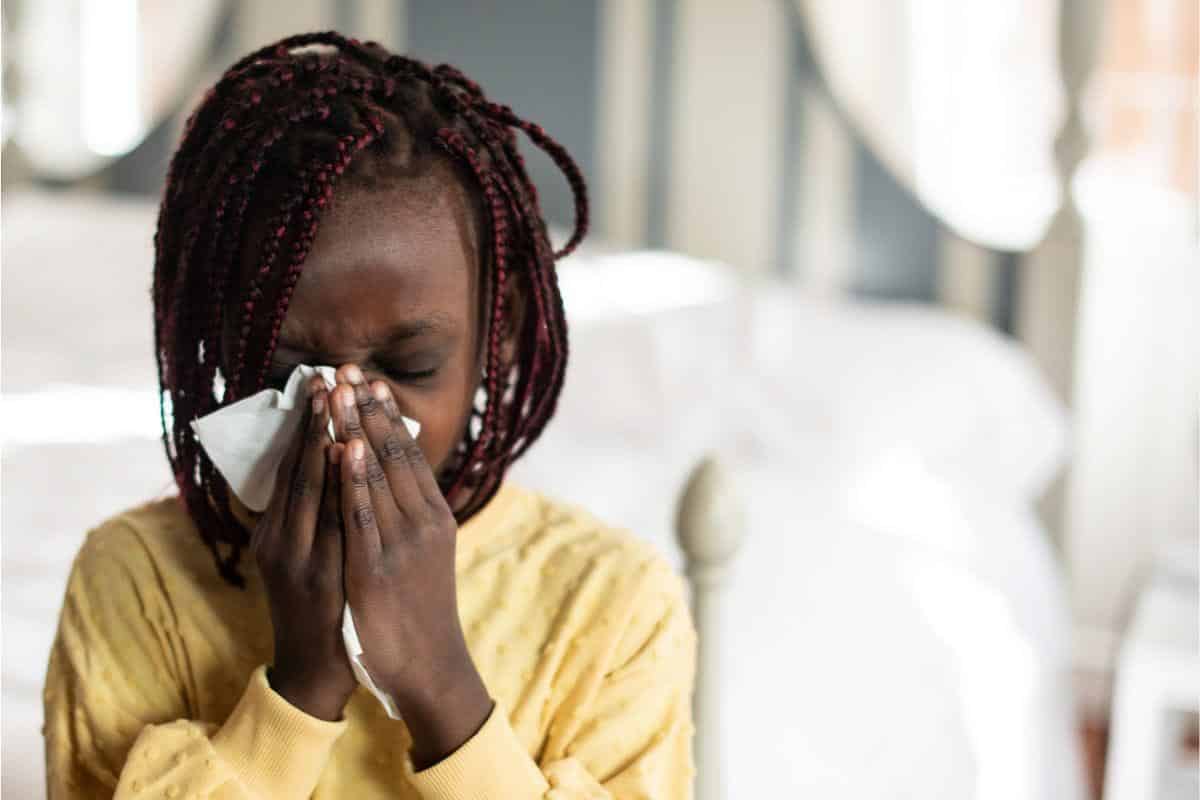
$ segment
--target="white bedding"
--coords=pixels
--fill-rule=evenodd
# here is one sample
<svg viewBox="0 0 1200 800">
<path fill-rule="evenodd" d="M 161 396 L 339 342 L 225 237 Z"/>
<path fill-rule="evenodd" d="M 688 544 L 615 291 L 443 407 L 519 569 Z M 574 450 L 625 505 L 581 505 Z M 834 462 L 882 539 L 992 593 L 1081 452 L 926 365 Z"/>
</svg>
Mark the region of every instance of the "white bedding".
<svg viewBox="0 0 1200 800">
<path fill-rule="evenodd" d="M 780 286 L 724 287 L 712 266 L 660 254 L 624 254 L 608 259 L 581 260 L 564 290 L 568 310 L 586 302 L 586 319 L 576 319 L 568 381 L 554 424 L 514 472 L 518 477 L 652 539 L 679 565 L 672 529 L 675 499 L 690 468 L 706 450 L 713 449 L 731 466 L 748 508 L 748 534 L 726 591 L 722 709 L 726 797 L 1082 799 L 1084 795 L 1068 675 L 1069 618 L 1060 568 L 1032 505 L 1064 460 L 1067 428 L 1062 410 L 1025 355 L 1012 342 L 969 321 L 926 307 L 818 302 Z M 597 284 L 623 274 L 627 279 L 598 302 Z M 671 283 L 706 287 L 681 297 Z M 655 268 L 672 275 L 656 294 Z"/>
<path fill-rule="evenodd" d="M 667 283 L 647 295 L 646 283 L 617 280 L 655 266 L 644 258 L 610 273 L 608 299 L 582 306 L 595 263 L 566 267 L 567 304 L 574 321 L 570 374 L 558 417 L 515 475 L 651 538 L 678 564 L 670 528 L 675 498 L 688 469 L 703 451 L 715 447 L 733 464 L 749 506 L 749 533 L 728 592 L 724 702 L 728 797 L 1073 799 L 1082 795 L 1065 682 L 1067 626 L 1060 576 L 1029 502 L 1061 457 L 1062 420 L 1010 346 L 932 311 L 813 304 L 778 292 L 761 292 L 727 305 L 732 286 L 718 270 L 692 263 L 673 279 L 695 289 L 685 299 Z M 157 494 L 170 484 L 157 433 L 148 289 L 153 206 L 6 196 L 4 205 L 3 718 L 3 793 L 10 797 L 41 798 L 40 683 L 69 564 L 85 530 L 108 514 Z M 974 394 L 943 396 L 911 370 L 898 385 L 863 357 L 871 350 L 893 368 L 904 353 L 925 353 L 939 341 L 947 347 L 937 359 L 972 365 Z M 60 427 L 40 422 L 79 413 L 83 397 L 91 424 Z M 787 341 L 821 347 L 808 362 Z M 1021 458 L 1021 435 L 1042 440 Z M 953 370 L 937 378 L 956 387 Z M 923 396 L 946 401 L 933 409 Z M 856 429 L 854 415 L 872 423 Z"/>
</svg>

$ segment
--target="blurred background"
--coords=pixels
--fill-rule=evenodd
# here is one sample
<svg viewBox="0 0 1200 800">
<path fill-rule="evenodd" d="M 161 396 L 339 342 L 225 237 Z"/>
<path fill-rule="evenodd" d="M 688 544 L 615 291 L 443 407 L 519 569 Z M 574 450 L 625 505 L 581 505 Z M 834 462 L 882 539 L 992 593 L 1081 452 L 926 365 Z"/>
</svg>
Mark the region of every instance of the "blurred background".
<svg viewBox="0 0 1200 800">
<path fill-rule="evenodd" d="M 237 56 L 290 33 L 331 28 L 467 71 L 495 98 L 541 124 L 573 153 L 590 181 L 594 219 L 589 246 L 560 265 L 574 359 L 557 419 L 515 475 L 653 540 L 683 569 L 695 568 L 674 538 L 674 511 L 690 471 L 712 453 L 745 519 L 702 628 L 720 730 L 701 730 L 710 760 L 698 766 L 714 797 L 1195 798 L 1200 664 L 1197 643 L 1197 470 L 1200 423 L 1200 221 L 1197 202 L 1198 4 L 1195 0 L 365 0 L 4 0 L 3 13 L 3 790 L 9 797 L 42 797 L 40 686 L 70 561 L 88 529 L 115 512 L 173 489 L 159 437 L 149 292 L 156 205 L 169 159 L 191 105 Z M 571 225 L 570 193 L 546 158 L 526 147 L 548 219 L 558 230 Z"/>
</svg>

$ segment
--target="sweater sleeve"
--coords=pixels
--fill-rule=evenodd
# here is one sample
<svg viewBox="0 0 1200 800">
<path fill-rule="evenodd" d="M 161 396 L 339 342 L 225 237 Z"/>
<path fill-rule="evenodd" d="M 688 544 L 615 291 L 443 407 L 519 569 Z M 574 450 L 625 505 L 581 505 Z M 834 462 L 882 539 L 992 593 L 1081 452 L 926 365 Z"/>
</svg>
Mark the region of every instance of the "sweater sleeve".
<svg viewBox="0 0 1200 800">
<path fill-rule="evenodd" d="M 414 774 L 411 779 L 424 800 L 534 800 L 617 800 L 648 797 L 665 800 L 687 800 L 693 793 L 691 694 L 694 680 L 696 638 L 680 580 L 664 563 L 649 564 L 628 623 L 615 648 L 615 656 L 592 689 L 564 688 L 564 698 L 539 763 L 525 750 L 498 703 L 480 731 L 453 754 L 432 767 Z"/>
<path fill-rule="evenodd" d="M 309 797 L 345 723 L 320 721 L 293 707 L 269 688 L 263 666 L 256 669 L 235 709 L 221 726 L 188 719 L 189 704 L 184 686 L 181 648 L 172 607 L 162 588 L 163 579 L 134 530 L 115 520 L 90 533 L 73 566 L 48 667 L 44 692 L 47 792 L 50 800 L 62 798 L 211 798 L 218 800 Z"/>
</svg>

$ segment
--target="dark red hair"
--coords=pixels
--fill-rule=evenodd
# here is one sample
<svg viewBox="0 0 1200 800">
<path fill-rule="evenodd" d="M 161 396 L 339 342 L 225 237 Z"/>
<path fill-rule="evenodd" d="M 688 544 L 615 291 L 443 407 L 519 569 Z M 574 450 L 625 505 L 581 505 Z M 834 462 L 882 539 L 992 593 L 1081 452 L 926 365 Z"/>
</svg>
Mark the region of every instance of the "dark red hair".
<svg viewBox="0 0 1200 800">
<path fill-rule="evenodd" d="M 493 497 L 509 464 L 535 440 L 553 412 L 566 370 L 567 332 L 553 262 L 575 248 L 587 230 L 588 208 L 585 181 L 570 155 L 540 128 L 488 99 L 478 85 L 450 65 L 431 66 L 328 31 L 294 36 L 250 54 L 231 66 L 192 114 L 170 166 L 155 235 L 154 316 L 164 444 L 182 498 L 226 581 L 241 585 L 238 563 L 250 536 L 230 509 L 230 491 L 189 428 L 191 420 L 263 388 L 289 302 L 326 207 L 339 184 L 369 181 L 369 166 L 408 146 L 412 160 L 449 162 L 476 198 L 481 226 L 483 369 L 478 397 L 463 439 L 438 480 L 458 520 L 465 520 Z M 551 249 L 533 185 L 517 146 L 517 129 L 551 157 L 565 175 L 575 195 L 576 228 L 560 252 Z M 507 328 L 505 290 L 513 284 L 526 300 L 515 363 L 504 363 L 500 344 Z"/>
</svg>

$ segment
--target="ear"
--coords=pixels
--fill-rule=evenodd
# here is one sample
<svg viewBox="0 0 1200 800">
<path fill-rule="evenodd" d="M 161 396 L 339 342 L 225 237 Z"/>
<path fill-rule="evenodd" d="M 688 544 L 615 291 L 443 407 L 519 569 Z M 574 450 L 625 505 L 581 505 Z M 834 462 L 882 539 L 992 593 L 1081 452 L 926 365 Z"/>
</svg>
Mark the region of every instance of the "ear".
<svg viewBox="0 0 1200 800">
<path fill-rule="evenodd" d="M 523 328 L 526 305 L 525 292 L 517 285 L 517 281 L 509 281 L 504 289 L 503 310 L 500 333 L 501 337 L 500 353 L 503 363 L 510 366 L 515 363 L 518 357 L 517 349 L 519 345 L 520 333 Z"/>
</svg>

